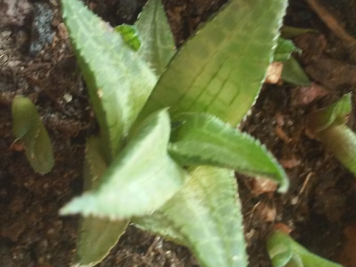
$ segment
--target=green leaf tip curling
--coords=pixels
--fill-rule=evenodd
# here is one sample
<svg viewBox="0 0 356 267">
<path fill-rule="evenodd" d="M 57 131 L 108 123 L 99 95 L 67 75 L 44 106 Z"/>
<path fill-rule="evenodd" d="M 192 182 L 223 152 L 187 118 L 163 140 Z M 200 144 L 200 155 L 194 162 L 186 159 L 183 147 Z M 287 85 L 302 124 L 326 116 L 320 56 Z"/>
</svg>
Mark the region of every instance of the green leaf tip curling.
<svg viewBox="0 0 356 267">
<path fill-rule="evenodd" d="M 292 239 L 289 235 L 280 230 L 276 230 L 267 238 L 267 248 L 273 267 L 333 267 L 344 267 L 341 265 L 322 258 L 312 253 Z"/>
<path fill-rule="evenodd" d="M 291 40 L 289 40 L 279 37 L 277 41 L 277 46 L 274 52 L 274 61 L 276 61 L 283 62 L 289 60 L 293 52 L 298 52 L 298 54 L 301 50 L 295 47 L 295 46 Z"/>
<path fill-rule="evenodd" d="M 339 100 L 325 108 L 317 110 L 309 115 L 307 122 L 307 127 L 310 134 L 314 135 L 318 132 L 322 131 L 329 127 L 333 125 L 344 125 L 347 121 L 347 117 L 352 110 L 351 93 L 343 95 Z"/>
<path fill-rule="evenodd" d="M 169 151 L 173 158 L 183 166 L 212 165 L 212 166 L 223 167 L 236 170 L 238 172 L 254 176 L 263 176 L 278 182 L 280 185 L 279 192 L 287 192 L 289 181 L 285 172 L 275 159 L 260 142 L 247 134 L 241 132 L 211 115 L 195 113 L 185 113 L 177 116 L 177 120 L 183 124 L 172 132 L 172 143 L 169 147 Z"/>
<path fill-rule="evenodd" d="M 351 93 L 349 93 L 340 98 L 338 101 L 325 108 L 315 111 L 309 115 L 307 122 L 307 132 L 313 137 L 321 141 L 326 148 L 350 171 L 356 176 L 356 134 L 351 129 L 346 126 L 348 114 L 351 112 L 352 108 L 351 97 Z"/>
<path fill-rule="evenodd" d="M 80 213 L 85 216 L 93 215 L 101 217 L 107 217 L 113 219 L 127 219 L 133 216 L 140 216 L 148 214 L 161 206 L 179 190 L 183 185 L 186 175 L 185 171 L 172 160 L 167 152 L 167 148 L 170 131 L 170 122 L 167 110 L 162 110 L 148 117 L 143 123 L 138 132 L 120 154 L 112 163 L 108 168 L 104 174 L 97 189 L 85 193 L 80 197 L 74 199 L 63 208 L 60 213 L 64 215 L 69 214 Z"/>
<path fill-rule="evenodd" d="M 46 174 L 53 168 L 54 162 L 54 158 L 51 141 L 45 128 L 34 105 L 30 99 L 19 95 L 14 98 L 12 105 L 13 127 L 13 133 L 17 139 L 19 139 L 25 144 L 26 157 L 33 169 L 40 174 Z"/>
</svg>

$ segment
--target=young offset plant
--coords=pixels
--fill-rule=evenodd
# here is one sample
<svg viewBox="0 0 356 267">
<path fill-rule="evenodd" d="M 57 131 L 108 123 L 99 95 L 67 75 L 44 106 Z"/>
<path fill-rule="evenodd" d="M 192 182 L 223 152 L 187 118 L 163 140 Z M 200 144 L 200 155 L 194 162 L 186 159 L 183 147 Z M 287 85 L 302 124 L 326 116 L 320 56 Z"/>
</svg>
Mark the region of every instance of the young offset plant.
<svg viewBox="0 0 356 267">
<path fill-rule="evenodd" d="M 272 267 L 338 267 L 343 267 L 342 265 L 338 264 L 332 262 L 322 258 L 312 253 L 299 244 L 291 238 L 288 234 L 281 230 L 276 230 L 268 237 L 267 244 L 267 249 L 272 262 Z"/>
<path fill-rule="evenodd" d="M 280 184 L 279 191 L 284 193 L 288 187 L 288 180 L 284 171 L 270 153 L 254 138 L 234 128 L 244 118 L 255 101 L 265 77 L 267 68 L 273 59 L 279 31 L 287 4 L 287 0 L 232 0 L 212 19 L 208 22 L 175 54 L 175 48 L 161 1 L 150 0 L 134 26 L 123 26 L 113 29 L 93 14 L 79 0 L 62 0 L 63 14 L 89 93 L 100 128 L 100 136 L 88 138 L 84 165 L 85 192 L 82 196 L 75 198 L 59 211 L 64 215 L 79 213 L 83 215 L 79 234 L 76 260 L 77 266 L 92 266 L 101 261 L 121 236 L 130 221 L 141 228 L 161 235 L 191 249 L 202 267 L 246 267 L 247 263 L 241 213 L 234 171 L 254 176 L 272 179 Z"/>
<path fill-rule="evenodd" d="M 295 47 L 292 41 L 281 37 L 279 37 L 276 50 L 274 56 L 274 61 L 281 62 L 283 63 L 283 69 L 280 78 L 284 81 L 292 84 L 305 86 L 310 85 L 310 81 L 308 77 L 296 59 L 292 56 L 292 52 L 301 53 L 301 50 Z M 286 35 L 289 36 L 291 35 Z"/>
<path fill-rule="evenodd" d="M 354 174 L 356 174 L 356 134 L 346 125 L 348 117 L 352 110 L 352 106 L 351 93 L 345 95 L 338 101 L 325 108 L 315 111 L 309 115 L 307 122 L 307 129 L 309 134 L 313 137 L 321 141 L 326 148 L 350 171 Z"/>
<path fill-rule="evenodd" d="M 26 97 L 18 95 L 14 99 L 12 105 L 13 127 L 13 133 L 16 137 L 16 141 L 20 140 L 24 144 L 26 157 L 32 168 L 37 172 L 41 174 L 48 173 L 52 168 L 54 164 L 54 159 L 51 142 L 47 132 L 32 101 Z"/>
</svg>

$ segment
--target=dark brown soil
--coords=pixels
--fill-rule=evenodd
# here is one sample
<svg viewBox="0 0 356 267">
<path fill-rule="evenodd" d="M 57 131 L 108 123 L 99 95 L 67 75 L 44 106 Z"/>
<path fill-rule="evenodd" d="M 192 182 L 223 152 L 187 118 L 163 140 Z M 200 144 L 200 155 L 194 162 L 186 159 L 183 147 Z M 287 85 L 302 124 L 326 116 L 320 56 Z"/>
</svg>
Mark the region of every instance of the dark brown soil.
<svg viewBox="0 0 356 267">
<path fill-rule="evenodd" d="M 21 0 L 0 0 L 0 211 L 0 267 L 68 267 L 75 247 L 77 218 L 57 216 L 59 208 L 74 196 L 82 193 L 82 174 L 83 154 L 85 139 L 96 131 L 95 119 L 61 19 L 58 0 L 39 1 Z M 323 87 L 326 95 L 307 104 L 302 103 L 305 92 L 311 89 L 282 84 L 265 86 L 250 116 L 242 125 L 242 129 L 260 139 L 274 154 L 286 169 L 291 181 L 290 191 L 283 196 L 273 193 L 256 194 L 253 179 L 238 176 L 240 195 L 243 207 L 246 237 L 250 259 L 250 267 L 271 267 L 265 248 L 265 239 L 275 222 L 283 222 L 292 229 L 292 236 L 311 250 L 324 257 L 336 260 L 345 242 L 344 228 L 356 222 L 356 185 L 354 177 L 344 168 L 316 141 L 309 138 L 305 133 L 305 121 L 308 113 L 334 101 L 343 94 L 350 91 L 355 86 L 354 64 L 349 52 L 303 0 L 292 0 L 286 19 L 287 25 L 317 29 L 318 33 L 298 37 L 295 42 L 305 50 L 299 59 L 310 77 Z M 34 173 L 27 162 L 22 151 L 11 149 L 14 138 L 11 132 L 11 104 L 13 97 L 18 94 L 29 96 L 36 104 L 53 141 L 56 161 L 53 171 L 43 176 Z M 198 266 L 188 250 L 136 229 L 130 226 L 119 243 L 99 266 L 103 267 L 124 266 L 164 266 L 189 267 Z M 225 0 L 167 0 L 163 2 L 178 46 L 193 33 L 197 26 L 218 10 Z M 114 25 L 133 22 L 146 0 L 86 0 L 90 8 Z M 45 43 L 46 38 L 40 41 L 37 33 L 31 29 L 35 3 L 42 5 L 53 12 L 49 29 L 54 36 L 46 36 L 52 41 L 37 53 L 29 49 L 32 42 Z M 322 2 L 341 23 L 349 33 L 356 35 L 356 1 L 327 0 Z M 351 114 L 349 126 L 356 131 L 355 114 Z M 16 3 L 12 9 L 10 3 Z"/>
</svg>

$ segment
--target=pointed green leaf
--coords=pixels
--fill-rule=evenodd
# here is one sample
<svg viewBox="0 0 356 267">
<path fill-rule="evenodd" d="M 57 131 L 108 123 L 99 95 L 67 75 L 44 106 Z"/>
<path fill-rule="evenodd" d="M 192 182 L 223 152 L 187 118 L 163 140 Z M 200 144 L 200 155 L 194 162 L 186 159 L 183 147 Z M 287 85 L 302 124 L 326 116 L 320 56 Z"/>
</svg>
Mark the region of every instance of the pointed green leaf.
<svg viewBox="0 0 356 267">
<path fill-rule="evenodd" d="M 121 221 L 112 221 L 107 218 L 85 217 L 81 218 L 79 228 L 80 231 L 77 244 L 76 253 L 76 266 L 81 266 L 86 267 L 93 266 L 101 262 L 109 253 L 111 249 L 115 246 L 119 239 L 124 233 L 129 221 L 125 220 Z"/>
<path fill-rule="evenodd" d="M 310 252 L 295 241 L 287 234 L 280 231 L 275 231 L 270 236 L 267 241 L 267 248 L 272 261 L 272 266 L 275 267 L 333 267 L 342 267 L 342 265 L 338 264 L 322 258 Z M 281 260 L 276 261 L 275 258 L 279 258 Z M 286 253 L 287 250 L 290 253 Z M 284 252 L 285 256 L 282 255 Z"/>
<path fill-rule="evenodd" d="M 329 127 L 326 129 L 317 133 L 316 136 L 323 144 L 342 164 L 345 167 L 355 175 L 356 175 L 356 134 L 349 128 L 345 125 L 335 125 Z"/>
<path fill-rule="evenodd" d="M 310 114 L 307 121 L 307 127 L 310 132 L 314 134 L 320 131 L 324 130 L 332 125 L 342 125 L 346 123 L 347 119 L 347 115 L 351 112 L 352 108 L 351 93 L 346 94 L 340 99 L 326 108 L 320 109 Z"/>
<path fill-rule="evenodd" d="M 247 257 L 245 249 L 245 243 L 242 222 L 242 216 L 240 212 L 241 207 L 239 201 L 236 196 L 237 192 L 237 186 L 233 171 L 212 167 L 200 166 L 190 171 L 191 177 L 180 191 L 159 210 L 162 215 L 156 218 L 156 211 L 151 216 L 156 219 L 156 224 L 149 224 L 153 232 L 165 235 L 171 231 L 179 231 L 180 235 L 194 254 L 202 267 L 247 267 Z M 168 224 L 169 230 L 162 231 Z"/>
<path fill-rule="evenodd" d="M 274 158 L 259 141 L 250 136 L 235 129 L 213 116 L 205 114 L 185 113 L 176 118 L 183 124 L 175 130 L 172 135 L 172 143 L 169 147 L 169 154 L 183 166 L 202 165 L 210 165 L 229 168 L 245 174 L 257 176 L 264 176 L 276 181 L 280 184 L 279 192 L 285 192 L 288 188 L 289 181 L 283 169 Z"/>
<path fill-rule="evenodd" d="M 356 134 L 350 129 L 346 125 L 349 113 L 352 111 L 352 104 L 351 93 L 344 95 L 341 99 L 325 108 L 317 110 L 309 115 L 307 121 L 307 129 L 310 134 L 320 140 L 327 149 L 350 171 L 356 175 Z"/>
<path fill-rule="evenodd" d="M 118 241 L 120 237 L 124 232 L 129 222 L 127 220 L 119 221 L 111 221 L 107 218 L 85 217 L 80 219 L 78 238 L 76 252 L 76 260 L 77 266 L 93 266 L 98 263 L 101 262 Z M 98 138 L 90 138 L 87 142 L 84 169 L 84 176 L 85 190 L 96 187 L 104 173 L 107 167 L 107 165 L 104 159 L 104 152 L 102 151 L 101 140 Z"/>
<path fill-rule="evenodd" d="M 107 170 L 97 189 L 92 190 L 73 200 L 60 210 L 62 214 L 67 214 L 80 213 L 85 216 L 92 215 L 120 219 L 125 219 L 135 216 L 140 216 L 145 215 L 159 208 L 181 188 L 185 179 L 185 173 L 182 168 L 175 163 L 169 156 L 167 152 L 167 147 L 170 131 L 169 115 L 166 109 L 152 115 L 144 121 L 136 136 L 135 135 L 126 147 L 112 163 Z"/>
<path fill-rule="evenodd" d="M 305 73 L 301 66 L 300 66 L 298 62 L 294 57 L 290 57 L 287 61 L 283 62 L 283 68 L 281 76 L 281 79 L 286 82 L 293 84 L 302 86 L 302 85 L 306 86 L 310 85 L 310 81 L 308 77 Z"/>
<path fill-rule="evenodd" d="M 139 17 L 137 22 L 135 24 L 143 41 L 142 46 L 138 53 L 146 62 L 148 62 L 157 75 L 160 76 L 166 68 L 167 64 L 175 53 L 176 50 L 174 41 L 161 0 L 149 0 Z"/>
<path fill-rule="evenodd" d="M 277 42 L 277 46 L 275 51 L 274 54 L 274 61 L 278 61 L 283 62 L 289 59 L 290 58 L 292 53 L 295 52 L 300 52 L 301 50 L 295 47 L 292 41 L 291 40 L 287 40 L 283 38 L 279 37 Z"/>
<path fill-rule="evenodd" d="M 13 127 L 13 132 L 16 138 L 21 140 L 25 145 L 27 159 L 34 170 L 39 173 L 42 174 L 48 173 L 52 168 L 54 164 L 54 159 L 51 141 L 35 107 L 31 100 L 23 96 L 16 96 L 13 101 L 12 105 Z"/>
<path fill-rule="evenodd" d="M 288 1 L 284 0 L 231 0 L 216 16 L 202 27 L 180 50 L 173 59 L 159 81 L 143 110 L 143 116 L 163 107 L 170 106 L 170 112 L 173 118 L 179 113 L 189 111 L 210 113 L 233 125 L 238 124 L 248 111 L 258 95 L 261 85 L 264 80 L 267 69 L 273 58 L 273 53 L 277 41 L 278 31 L 282 21 Z"/>
<path fill-rule="evenodd" d="M 89 89 L 89 93 L 100 127 L 104 142 L 105 150 L 110 152 L 107 158 L 113 158 L 118 152 L 122 144 L 122 139 L 127 133 L 131 125 L 147 99 L 156 82 L 156 78 L 153 72 L 149 68 L 140 58 L 137 54 L 132 52 L 122 39 L 121 35 L 87 9 L 81 1 L 75 0 L 62 0 L 62 4 L 64 20 L 69 32 L 71 40 L 74 46 L 77 58 L 85 80 Z"/>
</svg>

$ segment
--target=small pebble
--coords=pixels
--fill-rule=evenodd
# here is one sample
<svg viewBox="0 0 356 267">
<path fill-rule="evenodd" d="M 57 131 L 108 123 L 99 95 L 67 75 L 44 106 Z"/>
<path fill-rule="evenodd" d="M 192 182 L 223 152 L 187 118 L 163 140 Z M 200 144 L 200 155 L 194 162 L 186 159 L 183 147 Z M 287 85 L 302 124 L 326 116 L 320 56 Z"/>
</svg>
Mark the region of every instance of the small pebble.
<svg viewBox="0 0 356 267">
<path fill-rule="evenodd" d="M 11 31 L 3 31 L 3 33 L 2 31 L 0 35 L 2 39 L 8 39 L 10 37 L 11 33 Z"/>
<path fill-rule="evenodd" d="M 295 197 L 291 199 L 291 205 L 296 205 L 298 203 L 299 199 L 298 195 L 297 197 L 296 195 Z"/>
<path fill-rule="evenodd" d="M 65 95 L 64 93 L 63 99 L 64 99 L 66 103 L 68 103 L 72 101 L 72 95 L 67 93 Z"/>
</svg>

